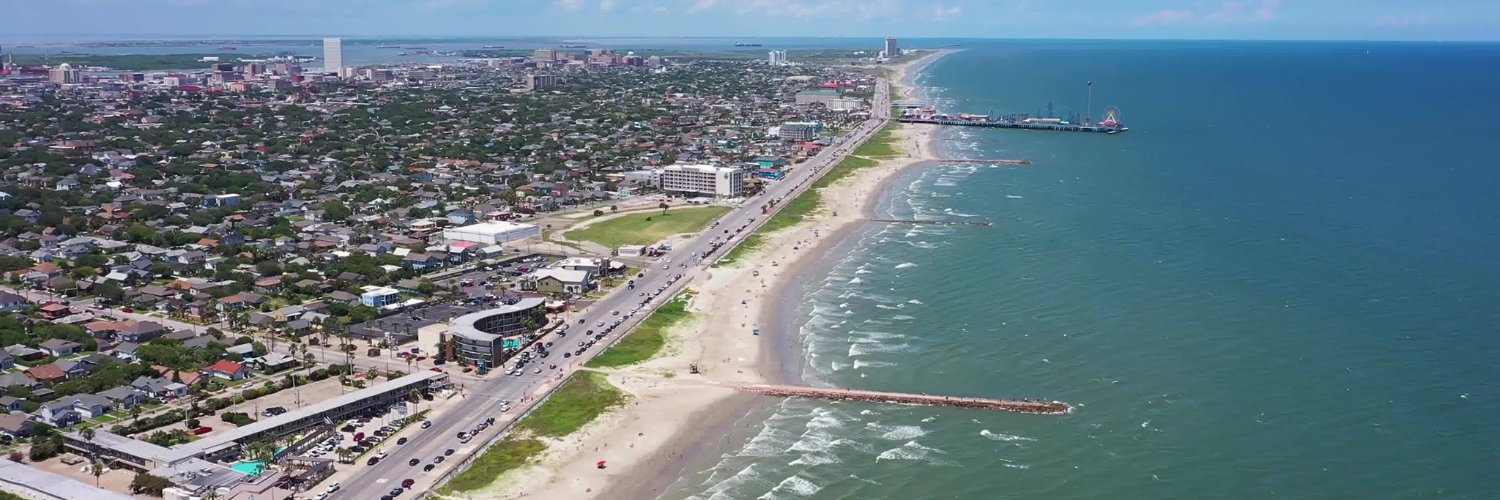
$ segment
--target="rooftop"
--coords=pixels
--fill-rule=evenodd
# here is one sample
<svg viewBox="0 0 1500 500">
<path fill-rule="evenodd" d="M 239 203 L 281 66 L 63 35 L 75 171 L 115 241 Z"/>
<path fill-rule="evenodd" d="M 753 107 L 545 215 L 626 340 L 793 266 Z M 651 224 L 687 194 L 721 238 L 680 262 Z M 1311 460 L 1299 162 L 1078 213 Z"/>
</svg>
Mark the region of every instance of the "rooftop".
<svg viewBox="0 0 1500 500">
<path fill-rule="evenodd" d="M 526 297 L 513 304 L 504 305 L 500 307 L 467 314 L 454 319 L 450 323 L 450 331 L 456 335 L 479 340 L 491 341 L 502 336 L 482 331 L 474 324 L 485 318 L 522 311 L 545 305 L 544 299 L 536 297 Z"/>
</svg>

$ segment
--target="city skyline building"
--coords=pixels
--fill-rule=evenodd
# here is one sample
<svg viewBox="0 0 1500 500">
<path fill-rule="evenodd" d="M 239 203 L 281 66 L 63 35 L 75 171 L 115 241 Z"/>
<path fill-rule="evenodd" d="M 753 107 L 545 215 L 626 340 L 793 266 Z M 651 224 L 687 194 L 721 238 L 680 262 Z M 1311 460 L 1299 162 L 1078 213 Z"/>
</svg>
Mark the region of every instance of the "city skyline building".
<svg viewBox="0 0 1500 500">
<path fill-rule="evenodd" d="M 882 52 L 883 56 L 887 58 L 891 58 L 898 57 L 901 53 L 898 45 L 897 38 L 892 37 L 885 38 L 884 48 Z"/>
<path fill-rule="evenodd" d="M 789 64 L 789 59 L 785 50 L 776 50 L 768 52 L 768 64 L 775 66 Z"/>
<path fill-rule="evenodd" d="M 323 39 L 323 47 L 324 69 L 324 73 L 334 73 L 342 76 L 344 67 L 343 62 L 342 39 L 337 37 L 329 37 Z"/>
</svg>

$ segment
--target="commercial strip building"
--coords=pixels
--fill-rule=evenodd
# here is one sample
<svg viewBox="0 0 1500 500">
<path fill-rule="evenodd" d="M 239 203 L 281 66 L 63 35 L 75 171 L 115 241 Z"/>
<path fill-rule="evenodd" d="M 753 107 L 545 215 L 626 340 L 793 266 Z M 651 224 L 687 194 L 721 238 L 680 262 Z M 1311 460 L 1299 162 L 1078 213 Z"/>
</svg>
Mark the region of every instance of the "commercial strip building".
<svg viewBox="0 0 1500 500">
<path fill-rule="evenodd" d="M 244 444 L 290 436 L 318 426 L 325 426 L 406 400 L 413 390 L 428 391 L 445 388 L 450 384 L 447 374 L 439 372 L 423 371 L 408 375 L 371 387 L 321 401 L 272 417 L 172 448 L 166 448 L 147 442 L 101 430 L 96 431 L 91 441 L 76 433 L 65 434 L 65 448 L 85 456 L 96 456 L 106 460 L 107 465 L 151 474 L 172 480 L 177 489 L 195 496 L 210 490 L 243 488 L 271 480 L 264 476 L 256 478 L 214 462 L 238 457 Z"/>
<path fill-rule="evenodd" d="M 501 307 L 473 313 L 453 319 L 449 325 L 449 332 L 452 340 L 449 357 L 463 364 L 489 367 L 498 366 L 505 358 L 506 340 L 510 340 L 513 347 L 519 347 L 519 339 L 515 338 L 528 332 L 527 326 L 537 328 L 547 324 L 545 300 L 537 297 L 528 297 Z"/>
<path fill-rule="evenodd" d="M 740 196 L 744 188 L 744 174 L 742 170 L 728 167 L 718 167 L 710 165 L 671 165 L 663 168 L 661 174 L 661 190 L 673 193 L 708 195 L 718 197 L 733 197 Z"/>
<path fill-rule="evenodd" d="M 522 224 L 500 221 L 495 221 L 445 229 L 443 231 L 443 238 L 452 241 L 467 241 L 484 244 L 496 244 L 540 235 L 540 230 L 538 226 L 531 224 Z"/>
</svg>

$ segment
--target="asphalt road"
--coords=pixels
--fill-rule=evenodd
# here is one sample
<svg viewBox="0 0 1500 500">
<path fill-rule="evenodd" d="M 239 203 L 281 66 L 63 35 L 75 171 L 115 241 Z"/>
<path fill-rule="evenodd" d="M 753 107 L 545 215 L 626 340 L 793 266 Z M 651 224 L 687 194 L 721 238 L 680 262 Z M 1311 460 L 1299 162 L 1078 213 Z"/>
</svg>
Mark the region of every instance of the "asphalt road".
<svg viewBox="0 0 1500 500">
<path fill-rule="evenodd" d="M 648 308 L 628 318 L 603 341 L 580 356 L 565 359 L 547 358 L 546 364 L 559 363 L 559 370 L 546 370 L 540 375 L 531 373 L 532 364 L 522 377 L 508 376 L 498 369 L 482 381 L 469 383 L 464 398 L 431 418 L 434 426 L 410 436 L 407 446 L 388 447 L 389 456 L 372 467 L 360 463 L 349 466 L 362 469 L 330 498 L 367 500 L 379 498 L 408 478 L 417 479 L 413 490 L 424 492 L 433 487 L 432 483 L 454 464 L 460 463 L 471 449 L 487 441 L 504 425 L 500 422 L 466 444 L 457 439 L 457 432 L 471 429 L 481 420 L 493 416 L 501 420 L 501 400 L 512 400 L 511 414 L 515 416 L 541 400 L 521 401 L 522 396 L 536 392 L 548 380 L 555 381 L 560 374 L 573 370 L 602 351 L 604 346 L 632 329 L 647 316 Z M 771 216 L 760 213 L 759 206 L 773 200 L 788 200 L 867 140 L 879 132 L 889 118 L 888 86 L 883 78 L 877 81 L 872 108 L 873 117 L 836 143 L 800 165 L 783 179 L 770 185 L 763 193 L 744 202 L 740 208 L 722 217 L 714 231 L 705 231 L 675 248 L 668 257 L 673 261 L 669 270 L 663 270 L 660 263 L 645 269 L 646 277 L 637 279 L 637 290 L 616 291 L 601 299 L 585 310 L 566 317 L 575 332 L 562 341 L 582 340 L 582 332 L 600 321 L 611 322 L 617 317 L 610 313 L 618 309 L 623 314 L 641 301 L 638 291 L 651 292 L 665 285 L 667 290 L 651 299 L 653 307 L 674 296 L 709 266 L 727 247 L 708 259 L 688 259 L 710 250 L 710 242 L 715 236 L 724 237 L 723 229 L 729 229 L 732 239 L 744 238 Z M 432 472 L 423 474 L 420 468 L 449 447 L 458 451 Z M 669 285 L 669 277 L 682 273 L 683 278 Z M 416 467 L 407 465 L 411 458 L 421 459 Z M 772 207 L 772 212 L 786 206 L 784 202 Z M 678 267 L 690 260 L 692 265 Z"/>
</svg>

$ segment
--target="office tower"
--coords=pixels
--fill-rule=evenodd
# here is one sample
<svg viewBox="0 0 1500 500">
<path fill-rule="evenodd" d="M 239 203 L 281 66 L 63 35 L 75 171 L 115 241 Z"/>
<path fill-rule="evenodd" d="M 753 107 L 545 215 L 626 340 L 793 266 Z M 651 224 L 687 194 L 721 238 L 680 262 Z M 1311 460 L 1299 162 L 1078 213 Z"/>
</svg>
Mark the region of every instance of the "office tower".
<svg viewBox="0 0 1500 500">
<path fill-rule="evenodd" d="M 342 75 L 344 66 L 342 59 L 343 54 L 342 49 L 342 42 L 341 38 L 324 38 L 323 43 L 324 72 Z"/>
</svg>

